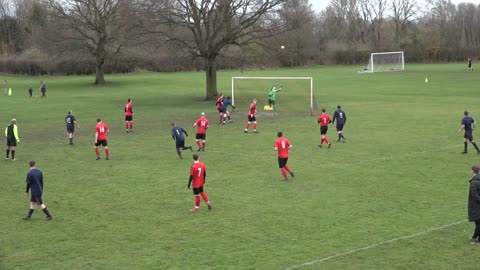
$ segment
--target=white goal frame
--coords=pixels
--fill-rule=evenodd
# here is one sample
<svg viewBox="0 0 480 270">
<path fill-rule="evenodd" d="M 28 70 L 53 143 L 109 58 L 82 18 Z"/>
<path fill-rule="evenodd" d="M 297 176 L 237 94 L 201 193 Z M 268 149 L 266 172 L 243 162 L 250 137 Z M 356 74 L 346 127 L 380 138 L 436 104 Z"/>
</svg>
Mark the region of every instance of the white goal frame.
<svg viewBox="0 0 480 270">
<path fill-rule="evenodd" d="M 310 107 L 311 113 L 313 116 L 314 104 L 314 95 L 313 88 L 314 86 L 312 77 L 232 77 L 231 81 L 232 97 L 232 105 L 235 105 L 235 81 L 238 80 L 309 80 L 310 82 Z"/>
<path fill-rule="evenodd" d="M 373 59 L 375 55 L 395 54 L 401 54 L 401 71 L 405 70 L 404 69 L 404 52 L 402 51 L 397 51 L 395 52 L 389 52 L 371 53 L 371 55 L 369 61 L 368 68 L 368 72 L 370 73 L 374 73 L 374 64 Z M 378 71 L 376 72 L 380 72 L 382 71 Z"/>
</svg>

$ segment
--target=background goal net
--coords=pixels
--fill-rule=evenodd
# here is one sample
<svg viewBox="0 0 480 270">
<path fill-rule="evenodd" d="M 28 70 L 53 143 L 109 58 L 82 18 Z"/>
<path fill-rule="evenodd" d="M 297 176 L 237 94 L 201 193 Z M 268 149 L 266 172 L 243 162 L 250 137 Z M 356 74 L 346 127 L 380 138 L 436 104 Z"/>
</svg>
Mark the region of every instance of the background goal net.
<svg viewBox="0 0 480 270">
<path fill-rule="evenodd" d="M 404 71 L 404 54 L 402 50 L 398 52 L 391 52 L 371 53 L 371 55 L 368 66 L 367 68 L 368 72 L 377 72 L 400 71 Z"/>
<path fill-rule="evenodd" d="M 232 101 L 239 111 L 243 111 L 247 112 L 250 104 L 255 97 L 257 100 L 257 110 L 259 113 L 284 114 L 308 114 L 313 115 L 314 112 L 318 110 L 318 104 L 315 98 L 313 86 L 313 79 L 310 77 L 232 77 L 232 89 L 231 93 Z M 270 89 L 274 85 L 282 86 L 282 90 L 276 94 L 276 100 L 275 111 L 268 106 L 268 101 Z"/>
</svg>

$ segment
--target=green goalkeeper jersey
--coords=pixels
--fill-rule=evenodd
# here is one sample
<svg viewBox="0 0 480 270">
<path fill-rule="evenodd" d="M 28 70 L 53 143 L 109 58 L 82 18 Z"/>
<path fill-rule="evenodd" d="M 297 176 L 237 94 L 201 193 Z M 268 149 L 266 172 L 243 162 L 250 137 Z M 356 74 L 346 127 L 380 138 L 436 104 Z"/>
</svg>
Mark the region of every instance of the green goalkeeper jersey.
<svg viewBox="0 0 480 270">
<path fill-rule="evenodd" d="M 275 86 L 272 86 L 271 90 L 269 92 L 269 99 L 273 101 L 277 100 L 276 99 L 276 93 L 281 91 L 281 88 L 277 90 L 276 88 L 275 90 Z"/>
</svg>

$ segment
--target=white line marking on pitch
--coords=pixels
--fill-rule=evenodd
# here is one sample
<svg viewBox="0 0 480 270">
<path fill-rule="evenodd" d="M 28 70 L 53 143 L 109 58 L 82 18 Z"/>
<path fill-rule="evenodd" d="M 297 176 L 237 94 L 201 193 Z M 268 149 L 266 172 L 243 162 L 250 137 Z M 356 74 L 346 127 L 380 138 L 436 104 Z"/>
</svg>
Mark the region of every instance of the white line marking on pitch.
<svg viewBox="0 0 480 270">
<path fill-rule="evenodd" d="M 467 222 L 464 220 L 442 225 L 437 227 L 433 227 L 413 234 L 399 237 L 388 240 L 386 240 L 373 244 L 359 248 L 332 255 L 325 257 L 316 259 L 309 262 L 304 263 L 286 268 L 285 270 L 289 270 L 298 269 L 307 266 L 323 262 L 339 257 L 350 255 L 357 252 L 371 249 L 387 244 L 406 239 L 417 237 L 431 232 L 440 230 L 456 225 Z"/>
</svg>

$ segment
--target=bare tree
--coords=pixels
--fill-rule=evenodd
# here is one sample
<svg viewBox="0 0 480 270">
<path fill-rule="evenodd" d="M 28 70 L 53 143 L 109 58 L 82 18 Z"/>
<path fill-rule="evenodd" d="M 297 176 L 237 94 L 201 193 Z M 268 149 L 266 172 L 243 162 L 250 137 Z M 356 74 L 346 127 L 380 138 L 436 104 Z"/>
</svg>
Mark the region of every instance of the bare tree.
<svg viewBox="0 0 480 270">
<path fill-rule="evenodd" d="M 58 33 L 62 34 L 58 41 L 66 42 L 73 41 L 79 42 L 91 55 L 95 57 L 96 66 L 96 73 L 95 84 L 105 84 L 104 73 L 104 66 L 107 61 L 117 56 L 129 41 L 135 38 L 138 33 L 134 31 L 138 25 L 135 13 L 135 1 L 123 0 L 49 0 L 50 7 L 52 8 L 54 18 L 58 20 L 59 25 L 63 24 L 67 27 Z"/>
<path fill-rule="evenodd" d="M 18 37 L 18 22 L 15 17 L 14 7 L 14 3 L 10 1 L 6 0 L 0 0 L 0 54 L 7 54 L 5 55 L 13 54 L 16 52 Z"/>
<path fill-rule="evenodd" d="M 175 44 L 182 52 L 190 54 L 194 57 L 199 57 L 203 59 L 206 72 L 206 99 L 214 99 L 217 95 L 217 73 L 216 60 L 224 48 L 231 45 L 240 47 L 251 43 L 258 42 L 259 38 L 272 35 L 287 26 L 278 17 L 277 12 L 284 0 L 167 0 L 159 1 L 151 0 L 146 2 L 145 10 L 151 12 L 151 21 L 147 24 L 147 28 L 150 33 L 159 34 L 163 37 L 165 42 Z"/>
<path fill-rule="evenodd" d="M 408 25 L 412 23 L 414 19 L 418 12 L 418 5 L 417 0 L 393 0 L 391 4 L 392 12 L 392 19 L 395 30 L 395 44 L 401 44 L 403 39 L 407 36 Z"/>
</svg>

